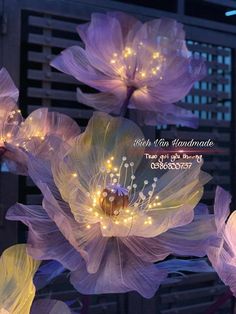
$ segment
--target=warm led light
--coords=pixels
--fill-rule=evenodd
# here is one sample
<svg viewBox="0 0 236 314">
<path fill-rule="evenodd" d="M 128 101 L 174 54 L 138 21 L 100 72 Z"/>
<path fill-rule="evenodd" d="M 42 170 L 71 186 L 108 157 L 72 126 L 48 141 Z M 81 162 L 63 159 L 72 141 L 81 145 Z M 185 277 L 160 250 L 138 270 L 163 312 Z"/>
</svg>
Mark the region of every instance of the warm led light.
<svg viewBox="0 0 236 314">
<path fill-rule="evenodd" d="M 77 177 L 77 173 L 72 173 L 72 177 L 76 178 Z"/>
<path fill-rule="evenodd" d="M 123 52 L 124 57 L 126 58 L 132 55 L 133 54 L 133 50 L 129 47 L 126 47 Z"/>
<path fill-rule="evenodd" d="M 153 52 L 152 57 L 154 58 L 152 59 L 156 59 L 159 58 L 160 54 L 159 52 Z"/>
</svg>

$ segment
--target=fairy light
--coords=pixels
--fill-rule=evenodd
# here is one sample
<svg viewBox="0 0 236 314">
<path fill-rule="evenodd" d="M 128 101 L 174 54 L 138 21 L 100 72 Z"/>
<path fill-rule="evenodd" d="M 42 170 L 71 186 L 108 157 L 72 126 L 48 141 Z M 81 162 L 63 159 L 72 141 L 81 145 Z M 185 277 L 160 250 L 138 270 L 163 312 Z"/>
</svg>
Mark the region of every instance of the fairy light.
<svg viewBox="0 0 236 314">
<path fill-rule="evenodd" d="M 160 52 L 156 51 L 157 52 L 153 52 L 152 57 L 154 59 L 156 59 L 160 57 Z"/>
<path fill-rule="evenodd" d="M 124 58 L 127 58 L 133 54 L 135 52 L 131 49 L 133 48 L 127 47 L 125 47 L 124 51 L 123 49 L 123 54 Z"/>
<path fill-rule="evenodd" d="M 94 217 L 100 221 L 102 229 L 106 230 L 108 227 L 108 221 L 114 223 L 114 225 L 122 225 L 130 231 L 135 220 L 140 214 L 143 215 L 143 222 L 147 227 L 153 224 L 152 217 L 147 214 L 159 206 L 160 206 L 159 197 L 155 191 L 157 186 L 157 179 L 155 176 L 152 181 L 145 179 L 142 185 L 138 187 L 134 181 L 136 178 L 134 174 L 134 169 L 135 165 L 133 161 L 129 161 L 126 156 L 122 156 L 120 163 L 115 165 L 116 161 L 114 156 L 109 156 L 104 162 L 99 173 L 97 181 L 94 180 L 94 189 L 92 193 L 90 192 L 88 196 L 91 200 L 91 204 L 89 210 Z M 97 182 L 104 182 L 102 184 Z"/>
<path fill-rule="evenodd" d="M 141 77 L 144 78 L 146 77 L 146 72 L 140 72 Z"/>
<path fill-rule="evenodd" d="M 72 173 L 72 177 L 75 178 L 77 178 L 78 174 L 77 176 L 77 173 Z"/>
</svg>

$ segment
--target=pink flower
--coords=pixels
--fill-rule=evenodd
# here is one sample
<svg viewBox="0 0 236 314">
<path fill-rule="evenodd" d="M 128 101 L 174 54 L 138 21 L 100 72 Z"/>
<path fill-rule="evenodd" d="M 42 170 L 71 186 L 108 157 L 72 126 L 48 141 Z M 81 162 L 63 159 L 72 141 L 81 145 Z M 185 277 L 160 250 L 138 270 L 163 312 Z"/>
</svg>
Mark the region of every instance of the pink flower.
<svg viewBox="0 0 236 314">
<path fill-rule="evenodd" d="M 131 109 L 137 109 L 140 121 L 153 126 L 158 123 L 179 124 L 196 128 L 197 119 L 192 113 L 173 104 L 184 98 L 197 80 L 201 79 L 205 74 L 205 67 L 202 60 L 192 57 L 186 46 L 183 26 L 174 20 L 168 19 L 157 19 L 143 23 L 131 16 L 121 13 L 109 12 L 105 14 L 97 13 L 92 14 L 91 22 L 78 26 L 77 30 L 85 45 L 84 49 L 78 46 L 68 48 L 52 61 L 51 65 L 61 71 L 73 76 L 78 80 L 100 91 L 100 94 L 84 94 L 79 88 L 77 93 L 78 101 L 99 110 L 115 114 L 124 113 L 127 105 Z"/>
</svg>

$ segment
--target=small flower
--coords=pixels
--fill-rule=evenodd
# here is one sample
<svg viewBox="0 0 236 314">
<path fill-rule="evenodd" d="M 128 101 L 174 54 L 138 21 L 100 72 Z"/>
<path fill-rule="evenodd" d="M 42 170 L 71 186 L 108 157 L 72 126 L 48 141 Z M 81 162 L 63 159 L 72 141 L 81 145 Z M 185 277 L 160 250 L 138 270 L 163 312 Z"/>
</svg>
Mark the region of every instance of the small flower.
<svg viewBox="0 0 236 314">
<path fill-rule="evenodd" d="M 173 236 L 168 235 L 170 229 L 187 224 L 193 220 L 193 209 L 203 194 L 203 184 L 210 178 L 200 170 L 201 164 L 194 163 L 191 169 L 185 170 L 170 171 L 158 177 L 143 161 L 143 149 L 133 147 L 134 138 L 143 138 L 141 130 L 132 122 L 123 118 L 114 118 L 104 113 L 96 113 L 89 122 L 85 132 L 76 139 L 73 146 L 66 154 L 62 144 L 63 154 L 58 150 L 51 160 L 51 167 L 41 159 L 31 156 L 29 166 L 29 174 L 44 195 L 43 206 L 28 206 L 17 204 L 8 211 L 7 218 L 13 220 L 20 220 L 29 227 L 28 252 L 36 259 L 56 259 L 65 267 L 71 270 L 71 282 L 80 292 L 88 294 L 125 292 L 135 290 L 145 297 L 149 298 L 154 295 L 160 284 L 167 277 L 167 272 L 156 267 L 153 263 L 162 260 L 174 251 L 171 246 L 165 246 L 161 237 L 165 235 L 173 242 Z M 52 166 L 53 178 L 51 173 Z"/>
<path fill-rule="evenodd" d="M 52 61 L 51 65 L 61 71 L 73 76 L 78 80 L 100 91 L 100 94 L 84 94 L 79 88 L 77 93 L 78 101 L 101 111 L 118 114 L 123 112 L 124 107 L 138 110 L 138 115 L 140 122 L 150 125 L 154 125 L 158 123 L 179 124 L 196 128 L 197 119 L 191 112 L 173 104 L 184 98 L 190 90 L 195 82 L 202 78 L 206 71 L 203 60 L 191 56 L 186 46 L 185 37 L 183 26 L 174 20 L 161 18 L 143 23 L 133 17 L 122 13 L 110 12 L 106 14 L 96 13 L 92 14 L 91 22 L 83 25 L 79 25 L 77 29 L 79 34 L 85 45 L 84 49 L 78 46 L 68 48 Z"/>
</svg>

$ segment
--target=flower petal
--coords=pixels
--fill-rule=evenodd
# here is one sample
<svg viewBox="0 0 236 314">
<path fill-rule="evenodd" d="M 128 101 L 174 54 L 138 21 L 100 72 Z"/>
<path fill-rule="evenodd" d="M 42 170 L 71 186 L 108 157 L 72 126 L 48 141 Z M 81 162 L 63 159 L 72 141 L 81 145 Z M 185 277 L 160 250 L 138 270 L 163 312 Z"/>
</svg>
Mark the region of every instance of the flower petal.
<svg viewBox="0 0 236 314">
<path fill-rule="evenodd" d="M 226 220 L 230 213 L 229 207 L 231 200 L 231 195 L 223 189 L 221 187 L 217 186 L 215 194 L 214 211 L 215 215 L 215 219 L 218 232 L 222 232 L 224 229 Z M 228 227 L 228 222 L 227 225 Z"/>
<path fill-rule="evenodd" d="M 16 102 L 17 101 L 19 96 L 19 92 L 9 74 L 5 68 L 2 68 L 0 71 L 0 87 L 1 89 L 0 94 L 0 98 L 6 98 L 4 97 L 10 98 Z"/>
<path fill-rule="evenodd" d="M 121 293 L 131 291 L 136 291 L 146 298 L 151 298 L 155 293 L 162 281 L 166 278 L 167 272 L 163 270 L 158 270 L 155 266 L 150 263 L 146 263 L 136 257 L 121 243 L 119 239 L 110 239 L 110 240 L 99 270 L 93 274 L 89 274 L 85 269 L 84 265 L 80 264 L 77 270 L 71 274 L 71 282 L 79 292 L 86 294 L 117 293 Z"/>
<path fill-rule="evenodd" d="M 44 288 L 46 286 L 57 277 L 62 274 L 66 270 L 62 264 L 54 260 L 53 260 L 51 261 L 50 261 L 45 264 L 41 265 L 34 277 L 34 283 L 36 287 L 37 290 Z"/>
<path fill-rule="evenodd" d="M 4 251 L 0 259 L 0 275 L 1 279 L 0 284 L 0 308 L 12 314 L 29 314 L 31 305 L 35 294 L 35 288 L 33 284 L 33 277 L 36 271 L 39 266 L 40 262 L 33 260 L 26 252 L 26 246 L 22 244 L 11 247 Z"/>
<path fill-rule="evenodd" d="M 86 30 L 86 37 L 84 37 L 87 56 L 91 64 L 100 71 L 105 74 L 112 77 L 115 73 L 110 61 L 113 57 L 113 53 L 121 54 L 123 50 L 123 40 L 121 28 L 119 21 L 114 17 L 111 16 L 111 15 L 99 13 L 92 13 L 91 21 Z"/>
<path fill-rule="evenodd" d="M 157 237 L 157 241 L 159 241 L 159 245 L 161 245 L 167 249 L 170 253 L 178 256 L 193 256 L 202 257 L 206 255 L 209 246 L 211 242 L 215 237 L 216 227 L 215 229 L 214 219 L 213 215 L 196 215 L 193 221 L 189 224 L 177 228 L 171 229 Z"/>
<path fill-rule="evenodd" d="M 42 299 L 34 302 L 31 309 L 31 314 L 40 314 L 44 313 L 51 314 L 72 314 L 72 313 L 69 307 L 63 302 L 58 300 L 48 299 Z"/>
<path fill-rule="evenodd" d="M 44 209 L 40 206 L 27 206 L 20 204 L 16 204 L 8 210 L 6 218 L 10 220 L 19 220 L 25 224 L 29 227 L 27 246 L 28 253 L 34 258 L 40 260 L 51 260 L 49 259 L 57 260 L 67 268 L 72 270 L 76 269 L 78 264 L 81 259 L 80 255 L 69 243 L 63 236 L 56 225 L 48 216 Z"/>
<path fill-rule="evenodd" d="M 48 108 L 41 108 L 32 112 L 27 118 L 24 122 L 24 124 L 20 127 L 19 132 L 17 135 L 17 141 L 22 141 L 20 140 L 26 141 L 30 138 L 36 137 L 44 139 L 44 137 L 48 135 L 52 135 L 60 137 L 64 141 L 68 141 L 72 138 L 76 136 L 80 133 L 80 128 L 74 120 L 67 116 L 63 114 L 56 112 L 49 112 Z"/>
<path fill-rule="evenodd" d="M 198 260 L 200 259 L 192 260 L 191 260 L 171 259 L 166 261 L 161 262 L 156 265 L 158 269 L 165 269 L 169 272 L 167 273 L 172 273 L 182 271 L 195 272 L 199 273 L 200 272 L 214 272 L 213 268 L 204 260 Z"/>
<path fill-rule="evenodd" d="M 155 111 L 143 111 L 139 110 L 137 111 L 137 115 L 138 123 L 141 125 L 151 125 L 149 126 L 164 125 L 166 124 L 171 125 L 179 125 L 192 128 L 197 128 L 199 123 L 199 120 L 197 116 L 191 113 L 191 111 L 185 110 L 181 108 L 176 105 L 168 104 L 164 105 L 166 106 L 156 106 L 159 107 L 159 111 L 157 108 Z"/>
<path fill-rule="evenodd" d="M 81 103 L 89 106 L 94 108 L 95 109 L 105 112 L 110 113 L 110 112 L 118 114 L 120 111 L 123 102 L 114 95 L 109 93 L 100 93 L 86 94 L 81 91 L 81 89 L 77 88 L 77 101 Z"/>
<path fill-rule="evenodd" d="M 70 197 L 71 191 L 80 193 L 80 197 L 89 199 L 85 192 L 91 192 L 93 180 L 96 180 L 96 185 L 104 184 L 102 177 L 102 170 L 106 165 L 107 160 L 112 157 L 114 158 L 115 167 L 119 167 L 122 162 L 122 157 L 125 156 L 128 162 L 134 162 L 134 171 L 143 157 L 144 148 L 138 148 L 134 147 L 134 141 L 138 138 L 143 138 L 142 131 L 132 121 L 122 118 L 114 118 L 104 113 L 95 113 L 89 122 L 85 132 L 79 136 L 72 149 L 63 161 L 52 161 L 52 169 L 55 182 L 61 193 L 64 200 L 68 201 Z M 76 208 L 72 208 L 73 213 L 77 212 L 78 204 Z M 121 176 L 121 183 L 124 178 L 124 172 Z M 76 205 L 72 199 L 73 205 Z M 72 176 L 75 172 L 75 177 Z M 89 214 L 86 211 L 85 215 Z"/>
<path fill-rule="evenodd" d="M 51 66 L 67 74 L 71 75 L 77 79 L 77 80 L 86 84 L 103 92 L 113 92 L 121 97 L 125 97 L 126 93 L 126 88 L 124 84 L 120 79 L 116 78 L 112 78 L 106 75 L 99 71 L 92 65 L 88 59 L 87 53 L 81 48 L 77 46 L 72 46 L 64 51 L 51 62 Z"/>
</svg>

